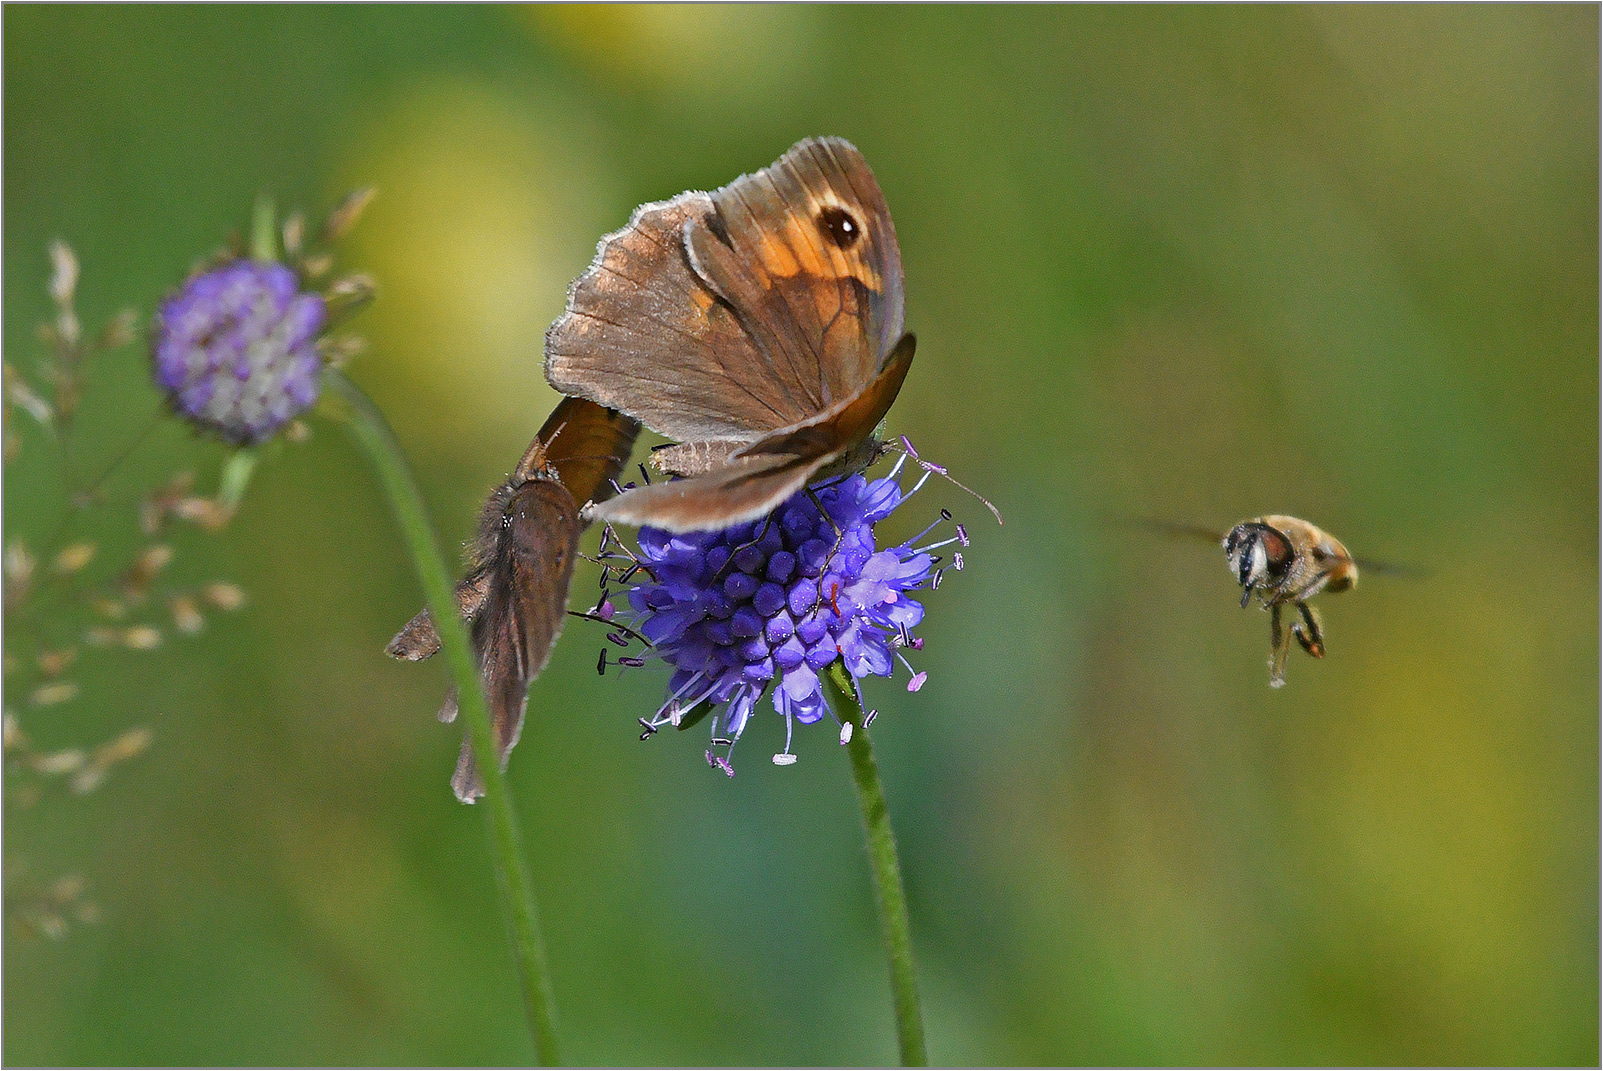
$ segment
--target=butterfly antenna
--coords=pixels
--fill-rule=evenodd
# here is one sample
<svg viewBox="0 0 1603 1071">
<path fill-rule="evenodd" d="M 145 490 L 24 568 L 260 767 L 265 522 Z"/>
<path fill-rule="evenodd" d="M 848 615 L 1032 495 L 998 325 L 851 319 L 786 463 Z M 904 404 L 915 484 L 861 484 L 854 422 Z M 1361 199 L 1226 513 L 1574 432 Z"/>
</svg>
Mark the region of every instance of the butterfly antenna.
<svg viewBox="0 0 1603 1071">
<path fill-rule="evenodd" d="M 1004 523 L 1003 518 L 998 509 L 987 499 L 952 476 L 945 467 L 921 458 L 906 436 L 899 436 L 900 448 L 896 444 L 886 443 L 885 448 L 891 450 L 897 450 L 913 461 L 927 472 L 940 476 L 977 500 L 994 516 L 1000 527 Z"/>
<path fill-rule="evenodd" d="M 549 444 L 555 441 L 566 426 L 565 421 L 547 438 L 536 436 L 520 460 L 512 475 L 512 479 L 519 483 L 525 483 L 534 478 L 537 474 L 554 467 L 551 463 L 547 453 Z"/>
</svg>

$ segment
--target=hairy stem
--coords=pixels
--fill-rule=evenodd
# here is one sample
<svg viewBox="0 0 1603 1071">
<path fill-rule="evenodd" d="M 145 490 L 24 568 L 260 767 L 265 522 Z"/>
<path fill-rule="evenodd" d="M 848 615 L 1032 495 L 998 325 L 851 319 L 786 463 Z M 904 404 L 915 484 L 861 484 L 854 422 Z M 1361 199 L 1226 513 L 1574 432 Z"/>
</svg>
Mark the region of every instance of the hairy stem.
<svg viewBox="0 0 1603 1071">
<path fill-rule="evenodd" d="M 498 755 L 475 660 L 452 593 L 452 581 L 415 481 L 386 419 L 366 395 L 340 371 L 329 369 L 324 372 L 325 383 L 345 404 L 348 426 L 376 468 L 414 564 L 441 641 L 442 650 L 458 689 L 459 712 L 466 724 L 485 789 L 483 800 L 502 899 L 508 916 L 527 1017 L 539 1063 L 552 1066 L 558 1062 L 553 999 L 531 880 L 521 851 L 521 837 Z"/>
<path fill-rule="evenodd" d="M 832 706 L 853 729 L 847 746 L 863 817 L 889 966 L 900 1055 L 902 1066 L 927 1066 L 928 1062 L 911 943 L 907 905 L 889 813 L 861 707 L 843 665 L 837 660 L 822 677 L 831 694 Z"/>
</svg>

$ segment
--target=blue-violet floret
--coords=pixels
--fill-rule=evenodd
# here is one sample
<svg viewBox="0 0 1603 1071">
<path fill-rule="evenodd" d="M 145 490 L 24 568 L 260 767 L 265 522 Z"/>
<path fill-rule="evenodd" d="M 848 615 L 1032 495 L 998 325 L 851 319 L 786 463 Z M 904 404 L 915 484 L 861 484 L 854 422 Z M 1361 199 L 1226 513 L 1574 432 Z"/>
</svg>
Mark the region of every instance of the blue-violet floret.
<svg viewBox="0 0 1603 1071">
<path fill-rule="evenodd" d="M 264 440 L 318 399 L 322 361 L 316 341 L 328 315 L 321 295 L 302 291 L 296 273 L 282 264 L 241 259 L 193 277 L 158 309 L 151 341 L 155 382 L 166 391 L 176 412 L 195 423 L 215 430 L 234 443 L 252 443 Z"/>
<path fill-rule="evenodd" d="M 636 631 L 673 670 L 667 700 L 651 719 L 641 719 L 648 735 L 664 725 L 675 725 L 699 703 L 715 708 L 709 763 L 733 775 L 726 752 L 742 734 L 761 697 L 772 688 L 772 707 L 787 720 L 787 743 L 774 762 L 789 765 L 791 724 L 812 724 L 830 713 L 819 674 L 839 658 L 855 686 L 865 675 L 890 676 L 898 659 L 909 668 L 909 690 L 917 691 L 927 674 L 915 673 L 897 649 L 922 647 L 912 630 L 923 620 L 924 607 L 911 593 L 938 585 L 942 571 L 932 550 L 967 538 L 960 524 L 956 535 L 928 546 L 914 547 L 936 524 L 905 543 L 878 549 L 873 530 L 924 482 L 905 493 L 899 482 L 900 461 L 887 477 L 871 480 L 858 473 L 797 494 L 764 519 L 716 531 L 675 534 L 647 527 L 639 531 L 639 573 L 650 577 L 627 591 Z M 841 725 L 842 743 L 850 739 L 850 725 Z"/>
</svg>

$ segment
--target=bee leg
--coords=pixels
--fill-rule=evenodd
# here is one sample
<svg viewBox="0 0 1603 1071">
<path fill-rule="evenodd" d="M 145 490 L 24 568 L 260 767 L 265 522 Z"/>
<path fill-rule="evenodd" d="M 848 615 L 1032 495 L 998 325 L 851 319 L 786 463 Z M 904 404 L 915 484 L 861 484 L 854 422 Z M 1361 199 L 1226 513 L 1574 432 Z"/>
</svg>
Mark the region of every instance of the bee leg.
<svg viewBox="0 0 1603 1071">
<path fill-rule="evenodd" d="M 1325 651 L 1323 640 L 1322 629 L 1317 611 L 1307 603 L 1298 601 L 1297 605 L 1302 617 L 1303 621 L 1292 625 L 1292 633 L 1304 650 L 1315 658 L 1323 658 Z"/>
<path fill-rule="evenodd" d="M 1271 606 L 1271 626 L 1272 648 L 1270 663 L 1270 686 L 1274 688 L 1282 687 L 1285 683 L 1284 667 L 1290 647 L 1291 636 L 1283 626 L 1281 616 L 1281 605 L 1277 602 Z"/>
</svg>

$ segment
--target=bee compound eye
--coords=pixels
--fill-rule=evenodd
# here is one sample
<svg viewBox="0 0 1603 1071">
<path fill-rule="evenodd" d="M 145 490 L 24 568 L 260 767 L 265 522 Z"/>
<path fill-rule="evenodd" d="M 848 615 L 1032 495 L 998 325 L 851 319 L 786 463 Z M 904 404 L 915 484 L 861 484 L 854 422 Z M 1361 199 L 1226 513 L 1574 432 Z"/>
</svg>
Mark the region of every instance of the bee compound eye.
<svg viewBox="0 0 1603 1071">
<path fill-rule="evenodd" d="M 1265 563 L 1265 556 L 1261 540 L 1257 532 L 1249 530 L 1232 542 L 1232 552 L 1236 564 L 1238 583 L 1245 587 L 1251 585 L 1255 579 L 1262 575 Z"/>
</svg>

